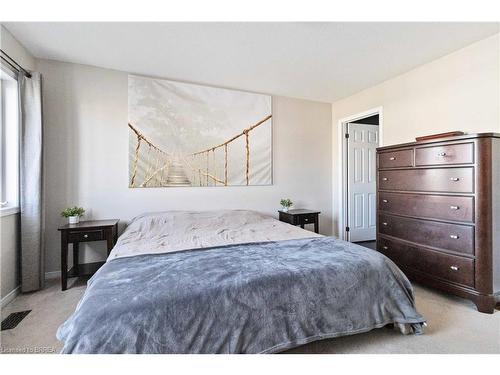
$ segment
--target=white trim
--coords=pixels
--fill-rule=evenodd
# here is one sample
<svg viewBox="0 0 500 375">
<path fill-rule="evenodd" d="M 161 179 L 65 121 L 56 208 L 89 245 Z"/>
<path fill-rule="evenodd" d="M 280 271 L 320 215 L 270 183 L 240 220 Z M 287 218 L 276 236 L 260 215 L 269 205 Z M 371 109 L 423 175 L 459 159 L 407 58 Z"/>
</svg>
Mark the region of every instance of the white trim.
<svg viewBox="0 0 500 375">
<path fill-rule="evenodd" d="M 379 116 L 379 146 L 383 146 L 383 107 L 381 106 L 340 119 L 336 125 L 338 134 L 338 152 L 337 159 L 340 163 L 340 167 L 338 171 L 338 176 L 332 175 L 333 181 L 332 183 L 335 184 L 335 179 L 337 176 L 338 183 L 338 228 L 339 238 L 348 241 L 348 234 L 345 230 L 346 224 L 347 208 L 345 204 L 347 200 L 347 171 L 345 167 L 346 149 L 344 136 L 346 123 L 351 122 L 378 114 Z M 338 165 L 334 159 L 333 163 Z"/>
<path fill-rule="evenodd" d="M 20 212 L 20 208 L 18 207 L 2 207 L 4 208 L 0 208 L 0 217 L 3 217 L 12 215 L 16 214 Z"/>
<path fill-rule="evenodd" d="M 17 286 L 15 289 L 8 293 L 5 297 L 1 298 L 1 300 L 0 305 L 2 309 L 6 306 L 20 294 L 20 286 Z"/>
<path fill-rule="evenodd" d="M 61 271 L 51 271 L 49 272 L 45 272 L 45 280 L 54 279 L 60 278 L 61 276 Z"/>
</svg>

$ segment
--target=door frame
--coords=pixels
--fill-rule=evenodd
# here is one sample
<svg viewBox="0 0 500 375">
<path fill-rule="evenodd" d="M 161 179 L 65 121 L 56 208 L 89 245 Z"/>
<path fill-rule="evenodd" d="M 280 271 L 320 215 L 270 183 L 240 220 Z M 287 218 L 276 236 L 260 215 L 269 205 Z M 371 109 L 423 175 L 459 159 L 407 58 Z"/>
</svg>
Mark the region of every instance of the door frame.
<svg viewBox="0 0 500 375">
<path fill-rule="evenodd" d="M 341 168 L 338 168 L 337 182 L 338 184 L 338 228 L 337 228 L 340 240 L 341 239 L 349 242 L 349 232 L 346 231 L 346 226 L 348 222 L 348 211 L 347 207 L 348 195 L 347 162 L 348 158 L 347 151 L 347 139 L 344 137 L 347 129 L 347 123 L 375 115 L 379 114 L 379 146 L 383 146 L 383 107 L 381 106 L 345 117 L 339 120 L 337 125 L 338 151 L 338 159 L 341 164 Z M 335 174 L 332 175 L 334 179 L 333 184 L 335 184 Z"/>
</svg>

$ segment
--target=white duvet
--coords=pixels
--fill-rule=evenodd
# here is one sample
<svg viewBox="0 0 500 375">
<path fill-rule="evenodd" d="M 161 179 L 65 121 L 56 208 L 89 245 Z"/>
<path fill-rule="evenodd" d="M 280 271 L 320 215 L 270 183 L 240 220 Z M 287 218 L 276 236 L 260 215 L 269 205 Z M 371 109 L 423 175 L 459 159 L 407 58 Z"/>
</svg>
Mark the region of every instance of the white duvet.
<svg viewBox="0 0 500 375">
<path fill-rule="evenodd" d="M 320 237 L 321 235 L 279 221 L 269 216 L 252 211 L 240 210 L 218 210 L 216 211 L 174 211 L 144 214 L 133 219 L 119 239 L 109 256 L 108 260 L 123 257 L 145 254 L 166 253 L 175 251 L 227 245 L 241 243 Z"/>
</svg>

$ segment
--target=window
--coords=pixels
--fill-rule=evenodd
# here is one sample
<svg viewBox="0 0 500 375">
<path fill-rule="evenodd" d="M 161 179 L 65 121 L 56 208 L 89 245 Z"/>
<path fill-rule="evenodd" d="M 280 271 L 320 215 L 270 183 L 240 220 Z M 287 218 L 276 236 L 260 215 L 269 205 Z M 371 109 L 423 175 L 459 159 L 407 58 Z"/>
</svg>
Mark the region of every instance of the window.
<svg viewBox="0 0 500 375">
<path fill-rule="evenodd" d="M 19 212 L 19 115 L 17 74 L 6 68 L 2 67 L 0 70 L 0 212 L 1 216 Z"/>
</svg>

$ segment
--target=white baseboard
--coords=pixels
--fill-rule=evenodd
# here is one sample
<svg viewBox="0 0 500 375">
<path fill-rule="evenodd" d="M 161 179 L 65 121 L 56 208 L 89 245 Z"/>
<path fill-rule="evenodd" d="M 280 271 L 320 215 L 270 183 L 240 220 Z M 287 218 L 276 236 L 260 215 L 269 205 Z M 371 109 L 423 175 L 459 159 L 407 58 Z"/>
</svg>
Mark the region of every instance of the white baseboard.
<svg viewBox="0 0 500 375">
<path fill-rule="evenodd" d="M 3 308 L 8 304 L 16 297 L 20 294 L 20 286 L 17 286 L 17 287 L 5 296 L 6 297 L 1 298 L 0 306 Z"/>
<path fill-rule="evenodd" d="M 20 294 L 20 286 L 17 286 L 15 289 L 8 293 L 5 297 L 1 298 L 0 303 L 1 308 L 3 308 L 8 304 L 16 297 Z M 45 274 L 45 278 L 46 280 L 51 279 L 55 279 L 60 278 L 62 272 L 58 271 L 53 271 L 51 272 L 46 272 Z"/>
<path fill-rule="evenodd" d="M 61 276 L 61 271 L 53 271 L 49 272 L 46 272 L 45 274 L 45 278 L 46 280 L 50 279 L 54 279 L 62 277 Z"/>
</svg>

